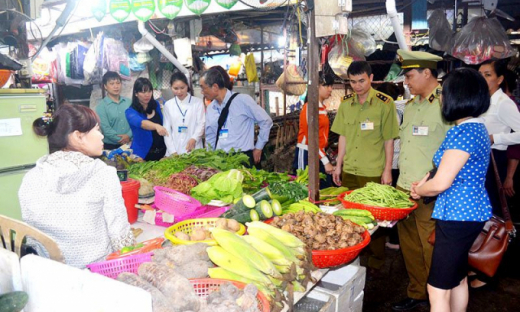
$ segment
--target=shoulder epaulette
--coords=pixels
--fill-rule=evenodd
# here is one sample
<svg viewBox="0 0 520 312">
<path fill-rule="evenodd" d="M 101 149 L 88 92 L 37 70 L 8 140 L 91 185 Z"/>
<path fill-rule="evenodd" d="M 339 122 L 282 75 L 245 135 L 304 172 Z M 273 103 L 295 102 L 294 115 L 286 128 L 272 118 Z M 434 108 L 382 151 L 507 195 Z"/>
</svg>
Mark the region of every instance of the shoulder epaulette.
<svg viewBox="0 0 520 312">
<path fill-rule="evenodd" d="M 433 94 L 432 93 L 428 99 L 429 102 L 432 103 L 433 103 L 433 102 L 437 97 Z"/>
<path fill-rule="evenodd" d="M 343 100 L 346 100 L 350 98 L 354 97 L 354 95 L 356 94 L 352 93 L 350 94 L 349 94 L 343 97 Z"/>
<path fill-rule="evenodd" d="M 405 104 L 406 105 L 413 102 L 414 98 L 412 98 L 408 100 Z"/>
<path fill-rule="evenodd" d="M 376 96 L 378 98 L 385 103 L 389 103 L 390 102 L 390 98 L 386 95 L 382 93 L 377 93 Z"/>
</svg>

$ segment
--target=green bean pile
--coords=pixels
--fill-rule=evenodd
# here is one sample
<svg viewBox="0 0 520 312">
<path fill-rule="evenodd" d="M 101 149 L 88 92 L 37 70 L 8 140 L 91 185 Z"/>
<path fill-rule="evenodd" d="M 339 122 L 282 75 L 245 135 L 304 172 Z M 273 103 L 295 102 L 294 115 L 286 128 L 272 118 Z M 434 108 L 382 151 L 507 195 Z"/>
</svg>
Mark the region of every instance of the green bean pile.
<svg viewBox="0 0 520 312">
<path fill-rule="evenodd" d="M 405 193 L 389 185 L 384 185 L 372 182 L 368 182 L 365 187 L 353 191 L 343 198 L 347 201 L 362 204 L 380 207 L 403 208 L 409 208 L 415 204 L 409 200 L 409 196 Z"/>
</svg>

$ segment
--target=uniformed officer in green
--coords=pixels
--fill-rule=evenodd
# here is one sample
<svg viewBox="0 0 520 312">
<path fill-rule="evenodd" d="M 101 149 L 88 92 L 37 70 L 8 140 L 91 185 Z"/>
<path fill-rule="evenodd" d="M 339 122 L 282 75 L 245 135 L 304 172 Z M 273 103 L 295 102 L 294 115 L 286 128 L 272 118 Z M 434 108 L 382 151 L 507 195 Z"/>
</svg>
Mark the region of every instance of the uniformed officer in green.
<svg viewBox="0 0 520 312">
<path fill-rule="evenodd" d="M 391 185 L 392 181 L 392 163 L 394 147 L 393 141 L 398 135 L 398 124 L 395 105 L 391 97 L 375 90 L 371 86 L 373 76 L 370 65 L 363 61 L 356 61 L 350 65 L 347 72 L 354 94 L 347 95 L 342 101 L 331 129 L 340 135 L 336 169 L 333 174 L 334 183 L 353 189 L 364 187 L 367 182 L 374 182 Z M 375 235 L 369 246 L 371 253 L 368 260 L 368 266 L 372 275 L 384 265 L 386 236 L 382 235 Z"/>
<path fill-rule="evenodd" d="M 354 94 L 345 96 L 339 108 L 331 130 L 340 135 L 339 141 L 337 163 L 333 176 L 334 182 L 338 185 L 342 185 L 352 189 L 363 187 L 368 182 L 374 182 L 391 185 L 392 181 L 393 140 L 398 137 L 398 125 L 395 105 L 391 97 L 372 88 L 371 84 L 373 77 L 370 65 L 364 61 L 355 61 L 349 67 L 347 71 Z"/>
<path fill-rule="evenodd" d="M 399 160 L 400 175 L 396 187 L 408 193 L 412 183 L 421 180 L 427 172 L 433 169 L 433 156 L 443 141 L 450 125 L 446 124 L 441 115 L 441 87 L 437 80 L 437 62 L 443 58 L 426 52 L 398 50 L 398 54 L 405 77 L 405 83 L 414 97 L 406 104 L 402 124 L 400 130 L 401 147 Z M 409 284 L 407 290 L 407 298 L 393 305 L 392 309 L 398 311 L 405 311 L 410 310 L 421 304 L 427 304 L 427 280 L 431 263 L 433 247 L 426 241 L 435 227 L 435 221 L 431 219 L 434 203 L 425 204 L 421 198 L 418 202 L 418 208 L 411 213 L 408 217 L 397 224 L 399 234 L 400 244 L 409 278 Z"/>
</svg>

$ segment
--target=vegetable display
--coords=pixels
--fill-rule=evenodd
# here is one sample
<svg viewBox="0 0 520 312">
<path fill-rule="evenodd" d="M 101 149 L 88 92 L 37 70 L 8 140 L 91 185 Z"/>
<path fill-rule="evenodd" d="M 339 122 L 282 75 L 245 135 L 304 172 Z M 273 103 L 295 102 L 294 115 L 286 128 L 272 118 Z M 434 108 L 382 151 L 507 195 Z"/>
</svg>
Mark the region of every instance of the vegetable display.
<svg viewBox="0 0 520 312">
<path fill-rule="evenodd" d="M 174 155 L 159 161 L 149 161 L 130 165 L 129 170 L 129 174 L 134 177 L 146 179 L 155 185 L 166 186 L 167 180 L 172 174 L 180 172 L 190 166 L 207 166 L 222 171 L 241 168 L 249 163 L 249 157 L 242 153 L 237 153 L 232 150 L 228 153 L 221 150 L 212 151 L 208 151 L 204 149 L 196 149 L 189 153 L 178 155 Z"/>
<path fill-rule="evenodd" d="M 204 206 L 212 200 L 219 200 L 225 203 L 232 203 L 236 198 L 240 198 L 243 193 L 242 185 L 243 175 L 239 170 L 233 169 L 232 170 L 215 174 L 208 180 L 191 189 L 191 196 L 200 201 Z"/>
<path fill-rule="evenodd" d="M 245 169 L 241 169 L 244 175 L 243 188 L 246 193 L 252 193 L 258 191 L 262 186 L 269 185 L 275 182 L 286 182 L 290 180 L 290 176 L 285 173 L 269 172 L 264 170 L 260 170 L 244 168 Z"/>
<path fill-rule="evenodd" d="M 307 165 L 306 168 L 304 170 L 300 169 L 297 169 L 297 177 L 295 181 L 295 182 L 300 183 L 307 185 L 309 180 L 309 168 Z M 326 175 L 320 172 L 319 174 L 319 178 L 323 180 L 326 180 Z"/>
<path fill-rule="evenodd" d="M 320 190 L 320 201 L 323 201 L 323 205 L 330 206 L 335 206 L 341 203 L 337 198 L 339 195 L 349 190 L 347 187 L 331 187 Z"/>
<path fill-rule="evenodd" d="M 245 195 L 234 204 L 233 207 L 220 216 L 223 218 L 233 219 L 241 223 L 253 221 L 265 220 L 282 213 L 282 204 L 277 200 L 272 198 L 270 190 L 266 187 L 252 195 Z"/>
<path fill-rule="evenodd" d="M 415 204 L 409 200 L 409 196 L 405 193 L 389 185 L 384 185 L 372 182 L 368 182 L 366 186 L 353 191 L 345 196 L 344 200 L 351 202 L 374 206 L 390 208 L 407 208 L 411 207 Z"/>
<path fill-rule="evenodd" d="M 296 201 L 304 199 L 308 197 L 308 190 L 306 186 L 302 184 L 294 182 L 275 182 L 270 184 L 269 188 L 273 195 L 282 196 L 286 197 L 288 199 L 292 199 Z"/>
<path fill-rule="evenodd" d="M 333 215 L 342 217 L 345 220 L 349 220 L 370 230 L 374 228 L 377 223 L 374 217 L 370 211 L 359 209 L 354 209 L 348 208 L 350 209 L 340 209 L 334 212 Z"/>
<path fill-rule="evenodd" d="M 182 173 L 186 174 L 193 177 L 199 181 L 197 182 L 202 182 L 206 181 L 210 178 L 217 173 L 221 172 L 220 171 L 216 169 L 204 166 L 197 166 L 191 165 L 182 171 Z"/>
<path fill-rule="evenodd" d="M 314 204 L 313 204 L 306 200 L 301 200 L 296 203 L 294 203 L 290 204 L 287 208 L 283 209 L 282 212 L 283 215 L 291 213 L 296 213 L 300 211 L 318 213 L 316 212 L 321 212 L 320 208 Z"/>
<path fill-rule="evenodd" d="M 293 234 L 310 248 L 314 250 L 335 250 L 350 247 L 358 244 L 363 241 L 362 234 L 366 228 L 353 223 L 349 220 L 345 220 L 341 217 L 323 213 L 316 213 L 300 211 L 297 213 L 292 213 L 274 218 L 271 225 Z"/>
<path fill-rule="evenodd" d="M 188 195 L 193 187 L 197 186 L 198 184 L 197 180 L 196 179 L 186 174 L 182 173 L 177 173 L 171 175 L 168 180 L 166 187 L 183 193 Z"/>
<path fill-rule="evenodd" d="M 202 241 L 206 240 L 213 239 L 210 232 L 210 228 L 203 226 L 193 228 L 190 234 L 186 234 L 185 232 L 181 231 L 177 231 L 174 235 L 178 238 L 185 241 Z M 240 231 L 240 224 L 236 220 L 232 219 L 227 219 L 221 218 L 216 220 L 215 227 L 234 232 Z"/>
</svg>

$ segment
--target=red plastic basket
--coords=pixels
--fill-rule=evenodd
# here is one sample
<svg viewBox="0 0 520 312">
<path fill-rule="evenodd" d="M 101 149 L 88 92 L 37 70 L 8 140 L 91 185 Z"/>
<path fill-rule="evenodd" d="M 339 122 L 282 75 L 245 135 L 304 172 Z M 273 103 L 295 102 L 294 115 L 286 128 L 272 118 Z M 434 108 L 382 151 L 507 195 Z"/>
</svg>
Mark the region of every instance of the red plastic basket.
<svg viewBox="0 0 520 312">
<path fill-rule="evenodd" d="M 94 263 L 87 265 L 91 272 L 97 273 L 105 276 L 111 278 L 116 279 L 118 275 L 124 272 L 128 272 L 137 274 L 138 267 L 143 263 L 147 262 L 151 262 L 153 252 L 148 252 L 150 253 L 138 254 L 118 259 L 116 259 L 100 262 Z"/>
<path fill-rule="evenodd" d="M 318 268 L 326 268 L 333 267 L 345 264 L 351 261 L 357 257 L 363 248 L 367 246 L 370 242 L 371 238 L 369 233 L 366 229 L 366 231 L 362 233 L 363 241 L 358 244 L 357 245 L 341 249 L 333 250 L 312 250 L 312 258 L 314 266 Z M 263 221 L 269 225 L 273 219 Z"/>
<path fill-rule="evenodd" d="M 357 257 L 363 248 L 367 246 L 370 242 L 371 238 L 369 232 L 366 230 L 362 235 L 363 241 L 356 245 L 349 247 L 341 249 L 333 250 L 312 250 L 312 256 L 313 264 L 318 268 L 326 268 L 333 267 L 341 265 L 348 263 Z"/>
<path fill-rule="evenodd" d="M 193 198 L 187 195 L 177 191 L 164 187 L 158 186 L 154 186 L 155 196 L 155 205 L 161 210 L 174 215 L 174 216 L 188 214 L 194 212 L 198 207 L 202 206 L 200 202 Z"/>
<path fill-rule="evenodd" d="M 246 284 L 239 282 L 230 280 L 220 279 L 214 279 L 209 278 L 205 279 L 191 279 L 190 281 L 196 293 L 199 297 L 206 298 L 211 292 L 218 291 L 221 285 L 227 282 L 231 283 L 235 286 L 240 289 L 244 289 L 246 286 Z M 257 297 L 258 309 L 262 312 L 270 312 L 270 306 L 269 302 L 263 293 L 259 291 Z"/>
<path fill-rule="evenodd" d="M 411 200 L 410 200 L 414 205 L 409 208 L 401 208 L 381 207 L 368 205 L 347 201 L 344 199 L 345 195 L 349 194 L 353 191 L 348 191 L 339 195 L 338 198 L 341 202 L 345 209 L 353 208 L 367 210 L 371 212 L 374 217 L 378 220 L 384 220 L 391 221 L 404 219 L 408 215 L 414 210 L 418 207 L 417 203 Z"/>
</svg>

